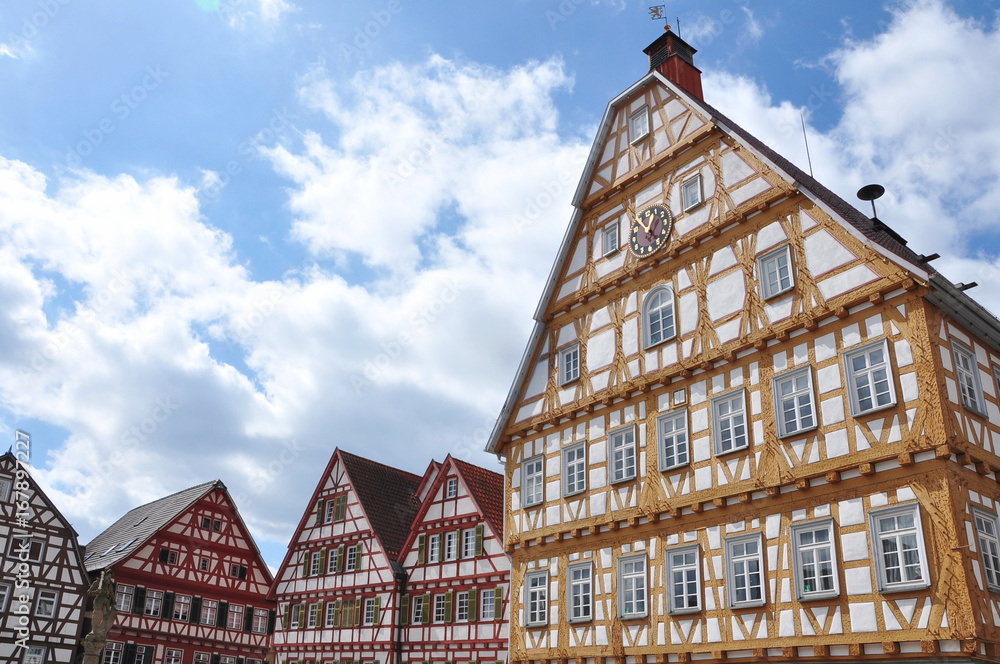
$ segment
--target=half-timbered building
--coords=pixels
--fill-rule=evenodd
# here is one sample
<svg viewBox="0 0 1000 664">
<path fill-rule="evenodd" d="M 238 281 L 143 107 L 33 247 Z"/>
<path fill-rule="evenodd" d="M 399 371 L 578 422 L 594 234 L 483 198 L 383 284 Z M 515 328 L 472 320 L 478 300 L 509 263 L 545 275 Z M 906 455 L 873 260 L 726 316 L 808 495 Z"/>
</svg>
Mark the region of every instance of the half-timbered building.
<svg viewBox="0 0 1000 664">
<path fill-rule="evenodd" d="M 281 618 L 273 639 L 278 663 L 361 662 L 393 663 L 401 661 L 397 610 L 406 574 L 397 561 L 420 505 L 417 496 L 421 477 L 336 449 L 332 455 L 290 543 L 289 550 L 277 574 L 272 594 L 277 603 Z"/>
<path fill-rule="evenodd" d="M 74 662 L 84 619 L 89 582 L 75 531 L 30 475 L 30 467 L 19 464 L 14 454 L 8 452 L 0 457 L 0 611 L 0 662 L 12 664 L 60 664 Z"/>
<path fill-rule="evenodd" d="M 609 104 L 573 201 L 573 215 L 535 316 L 536 324 L 488 449 L 506 459 L 505 548 L 512 556 L 511 660 L 597 664 L 702 660 L 853 661 L 860 659 L 1000 659 L 1000 323 L 884 224 L 863 214 L 704 102 L 692 48 L 669 31 L 647 48 L 651 71 Z"/>
<path fill-rule="evenodd" d="M 421 507 L 400 557 L 408 577 L 401 605 L 403 661 L 466 664 L 470 662 L 503 662 L 507 660 L 510 564 L 503 546 L 503 475 L 448 456 L 442 464 L 432 464 L 418 491 Z"/>
<path fill-rule="evenodd" d="M 129 511 L 86 546 L 85 564 L 93 579 L 110 569 L 115 580 L 117 617 L 102 655 L 102 664 L 262 664 L 269 656 L 270 638 L 276 619 L 275 604 L 267 598 L 273 578 L 223 482 L 213 481 L 187 489 Z"/>
</svg>

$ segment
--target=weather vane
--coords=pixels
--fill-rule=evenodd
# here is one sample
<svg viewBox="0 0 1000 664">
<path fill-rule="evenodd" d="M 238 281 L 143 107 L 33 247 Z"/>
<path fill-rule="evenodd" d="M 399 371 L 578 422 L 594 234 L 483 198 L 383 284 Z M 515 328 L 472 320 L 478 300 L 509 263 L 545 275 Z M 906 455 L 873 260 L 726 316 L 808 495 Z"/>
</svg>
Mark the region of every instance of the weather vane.
<svg viewBox="0 0 1000 664">
<path fill-rule="evenodd" d="M 667 24 L 667 17 L 665 11 L 665 5 L 650 6 L 648 10 L 652 21 L 653 20 L 664 20 L 665 26 L 665 30 L 669 30 L 670 28 L 669 24 Z"/>
</svg>

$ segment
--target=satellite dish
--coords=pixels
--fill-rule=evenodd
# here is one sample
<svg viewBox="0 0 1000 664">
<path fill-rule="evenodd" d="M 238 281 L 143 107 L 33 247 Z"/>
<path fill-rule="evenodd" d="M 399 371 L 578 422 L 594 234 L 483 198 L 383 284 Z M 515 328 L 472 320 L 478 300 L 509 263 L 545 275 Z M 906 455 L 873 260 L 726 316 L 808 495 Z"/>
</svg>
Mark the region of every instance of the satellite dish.
<svg viewBox="0 0 1000 664">
<path fill-rule="evenodd" d="M 885 188 L 881 185 L 875 184 L 864 185 L 857 193 L 857 197 L 861 200 L 868 201 L 873 201 L 881 197 L 885 192 Z"/>
</svg>

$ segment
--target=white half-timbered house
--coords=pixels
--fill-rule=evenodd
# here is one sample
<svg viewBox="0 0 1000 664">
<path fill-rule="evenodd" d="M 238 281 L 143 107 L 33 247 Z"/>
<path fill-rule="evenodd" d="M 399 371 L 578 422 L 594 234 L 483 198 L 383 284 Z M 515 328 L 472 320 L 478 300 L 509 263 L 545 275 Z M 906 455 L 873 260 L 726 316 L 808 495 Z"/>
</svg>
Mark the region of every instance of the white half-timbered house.
<svg viewBox="0 0 1000 664">
<path fill-rule="evenodd" d="M 669 31 L 647 48 L 651 71 L 609 104 L 573 201 L 574 212 L 535 316 L 535 328 L 487 450 L 505 458 L 505 548 L 512 556 L 511 661 L 590 664 L 758 661 L 999 661 L 1000 644 L 1000 321 L 934 269 L 885 224 L 869 218 L 704 102 L 691 47 Z"/>
<path fill-rule="evenodd" d="M 19 464 L 14 454 L 8 452 L 0 457 L 0 611 L 0 662 L 7 664 L 68 664 L 75 659 L 83 625 L 89 582 L 75 531 L 30 475 L 30 466 Z"/>
<path fill-rule="evenodd" d="M 102 656 L 101 664 L 262 664 L 269 656 L 270 640 L 276 619 L 275 603 L 267 598 L 273 578 L 223 482 L 217 480 L 190 488 L 129 511 L 86 546 L 85 565 L 94 580 L 104 569 L 114 574 L 118 614 Z"/>
<path fill-rule="evenodd" d="M 399 662 L 398 611 L 400 592 L 405 575 L 397 560 L 420 505 L 416 495 L 421 477 L 336 449 L 332 455 L 290 543 L 289 550 L 277 573 L 272 592 L 281 617 L 273 639 L 278 663 L 369 662 L 384 664 Z"/>
<path fill-rule="evenodd" d="M 503 547 L 503 475 L 448 456 L 442 464 L 431 466 L 419 491 L 421 507 L 400 558 L 408 576 L 400 617 L 403 625 L 403 657 L 405 662 L 417 663 L 424 662 L 461 664 L 503 662 L 507 660 L 510 574 L 510 562 Z"/>
</svg>

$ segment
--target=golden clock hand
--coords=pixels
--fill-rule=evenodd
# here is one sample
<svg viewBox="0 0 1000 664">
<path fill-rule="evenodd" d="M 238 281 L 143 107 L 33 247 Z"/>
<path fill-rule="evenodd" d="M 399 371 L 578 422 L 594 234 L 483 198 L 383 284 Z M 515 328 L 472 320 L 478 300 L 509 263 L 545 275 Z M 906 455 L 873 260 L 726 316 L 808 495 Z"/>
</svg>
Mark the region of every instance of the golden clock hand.
<svg viewBox="0 0 1000 664">
<path fill-rule="evenodd" d="M 650 225 L 648 224 L 643 224 L 642 220 L 643 215 L 641 213 L 640 215 L 636 217 L 636 221 L 643 229 L 646 233 L 647 233 L 651 232 L 649 231 Z"/>
</svg>

